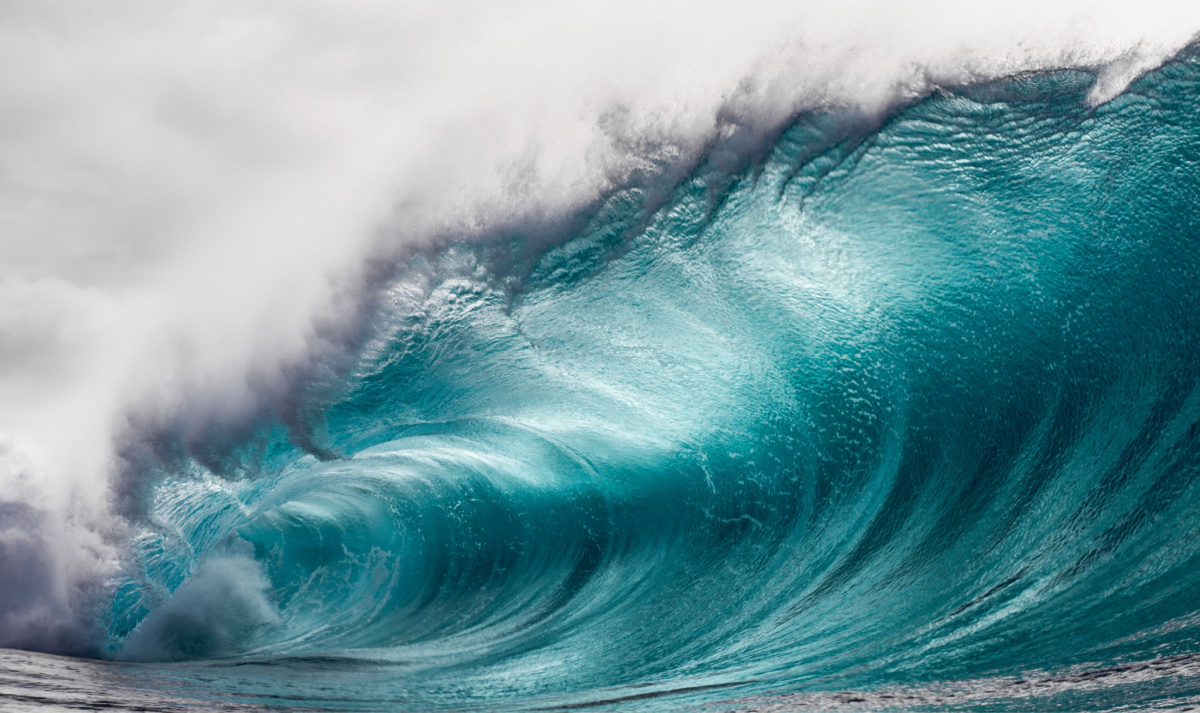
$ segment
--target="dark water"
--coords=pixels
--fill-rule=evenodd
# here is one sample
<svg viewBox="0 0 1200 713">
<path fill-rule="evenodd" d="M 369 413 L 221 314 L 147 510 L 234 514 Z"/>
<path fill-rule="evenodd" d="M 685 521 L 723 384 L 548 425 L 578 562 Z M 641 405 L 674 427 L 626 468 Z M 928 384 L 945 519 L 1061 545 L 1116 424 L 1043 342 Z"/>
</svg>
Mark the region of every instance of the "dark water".
<svg viewBox="0 0 1200 713">
<path fill-rule="evenodd" d="M 98 615 L 108 662 L 10 652 L 0 654 L 0 694 L 15 705 L 129 709 L 524 710 L 605 703 L 620 710 L 1072 710 L 1181 709 L 1200 699 L 1200 228 L 1200 62 L 1193 53 L 1159 69 L 1101 108 L 1086 103 L 1093 75 L 1066 71 L 938 92 L 877 124 L 834 113 L 803 115 L 732 179 L 716 151 L 661 202 L 637 188 L 614 193 L 568 241 L 540 250 L 529 236 L 455 242 L 417 255 L 394 274 L 345 386 L 343 364 L 297 389 L 299 424 L 268 423 L 216 454 L 197 449 L 174 465 L 154 490 L 124 578 Z"/>
</svg>

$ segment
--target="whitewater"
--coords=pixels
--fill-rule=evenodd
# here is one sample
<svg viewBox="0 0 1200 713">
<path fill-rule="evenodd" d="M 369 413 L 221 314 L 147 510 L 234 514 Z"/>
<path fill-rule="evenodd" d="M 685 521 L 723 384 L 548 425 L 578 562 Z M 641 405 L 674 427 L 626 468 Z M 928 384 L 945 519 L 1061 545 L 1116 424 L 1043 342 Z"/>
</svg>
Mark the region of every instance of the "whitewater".
<svg viewBox="0 0 1200 713">
<path fill-rule="evenodd" d="M 1022 3 L 964 9 L 951 3 L 643 4 L 216 3 L 169 8 L 130 0 L 106 8 L 16 1 L 0 13 L 0 523 L 0 710 L 829 710 L 1183 710 L 1200 704 L 1200 19 L 1190 4 Z"/>
</svg>

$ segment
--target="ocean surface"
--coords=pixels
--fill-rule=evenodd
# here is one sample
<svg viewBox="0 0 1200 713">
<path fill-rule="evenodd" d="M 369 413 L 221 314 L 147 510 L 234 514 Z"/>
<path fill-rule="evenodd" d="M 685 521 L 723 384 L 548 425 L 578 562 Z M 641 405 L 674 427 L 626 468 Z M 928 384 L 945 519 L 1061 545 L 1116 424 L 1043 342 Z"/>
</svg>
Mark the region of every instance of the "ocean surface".
<svg viewBox="0 0 1200 713">
<path fill-rule="evenodd" d="M 1200 710 L 1200 54 L 1191 49 L 1097 107 L 1089 98 L 1097 75 L 1081 70 L 1034 73 L 974 86 L 943 87 L 880 118 L 835 110 L 804 112 L 772 132 L 727 133 L 686 176 L 653 175 L 611 193 L 556 233 L 511 226 L 415 248 L 377 272 L 354 347 L 298 374 L 286 415 L 161 448 L 128 487 L 138 504 L 125 565 L 93 611 L 97 640 L 92 659 L 0 650 L 0 708 L 16 710 L 624 711 L 967 710 Z"/>
</svg>

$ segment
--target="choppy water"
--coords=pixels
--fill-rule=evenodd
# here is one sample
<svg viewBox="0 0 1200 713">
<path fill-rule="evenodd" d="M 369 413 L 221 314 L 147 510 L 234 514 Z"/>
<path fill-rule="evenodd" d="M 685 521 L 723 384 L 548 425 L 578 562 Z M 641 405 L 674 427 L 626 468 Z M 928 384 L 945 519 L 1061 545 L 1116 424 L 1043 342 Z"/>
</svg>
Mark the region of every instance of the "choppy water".
<svg viewBox="0 0 1200 713">
<path fill-rule="evenodd" d="M 1097 109 L 1086 101 L 1094 76 L 1072 70 L 937 92 L 878 123 L 834 112 L 800 116 L 733 177 L 719 149 L 659 202 L 638 188 L 613 193 L 569 240 L 548 247 L 530 235 L 451 243 L 413 255 L 389 280 L 347 384 L 319 374 L 297 388 L 296 421 L 223 436 L 222 448 L 193 447 L 154 489 L 125 574 L 100 614 L 105 662 L 8 652 L 0 656 L 0 696 L 27 705 L 131 709 L 520 710 L 601 704 L 632 710 L 1120 710 L 1200 703 L 1200 359 L 1200 58 L 1191 52 Z"/>
</svg>

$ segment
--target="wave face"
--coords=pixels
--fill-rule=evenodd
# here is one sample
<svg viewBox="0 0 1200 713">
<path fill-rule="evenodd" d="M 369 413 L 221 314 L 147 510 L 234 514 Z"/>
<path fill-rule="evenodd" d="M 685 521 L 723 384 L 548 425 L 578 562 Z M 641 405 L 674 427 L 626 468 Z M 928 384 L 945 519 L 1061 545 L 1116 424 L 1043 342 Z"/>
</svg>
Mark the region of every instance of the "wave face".
<svg viewBox="0 0 1200 713">
<path fill-rule="evenodd" d="M 836 112 L 801 115 L 756 160 L 731 176 L 719 148 L 660 203 L 638 188 L 613 193 L 569 240 L 548 248 L 518 231 L 502 240 L 454 243 L 419 254 L 392 276 L 345 387 L 298 390 L 302 427 L 267 424 L 219 456 L 188 458 L 156 485 L 126 573 L 104 617 L 110 655 L 121 660 L 191 662 L 139 669 L 194 690 L 236 690 L 244 703 L 365 709 L 540 707 L 618 700 L 629 707 L 718 701 L 775 693 L 850 691 L 930 691 L 949 682 L 1022 680 L 1033 692 L 993 684 L 991 697 L 1066 696 L 1086 708 L 1200 694 L 1190 657 L 1200 653 L 1200 290 L 1200 60 L 1192 53 L 1156 71 L 1104 106 L 1088 105 L 1095 75 L 1071 70 L 934 93 L 874 126 Z M 1092 680 L 1078 671 L 1130 671 L 1149 672 L 1085 695 L 1063 681 Z M 949 698 L 912 694 L 887 706 L 960 705 Z"/>
</svg>

